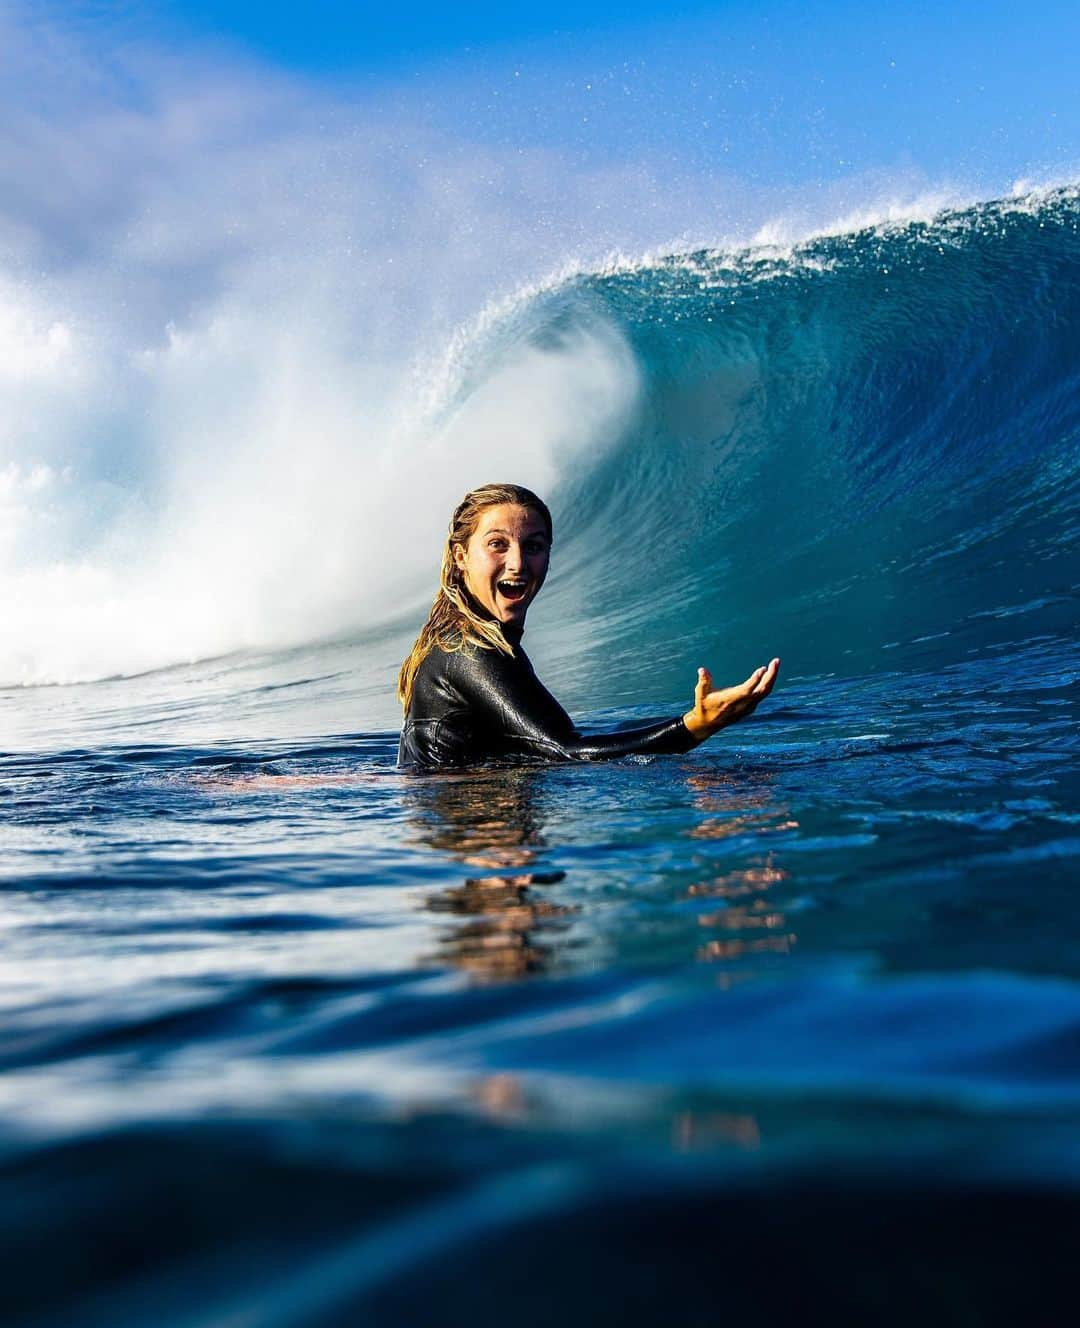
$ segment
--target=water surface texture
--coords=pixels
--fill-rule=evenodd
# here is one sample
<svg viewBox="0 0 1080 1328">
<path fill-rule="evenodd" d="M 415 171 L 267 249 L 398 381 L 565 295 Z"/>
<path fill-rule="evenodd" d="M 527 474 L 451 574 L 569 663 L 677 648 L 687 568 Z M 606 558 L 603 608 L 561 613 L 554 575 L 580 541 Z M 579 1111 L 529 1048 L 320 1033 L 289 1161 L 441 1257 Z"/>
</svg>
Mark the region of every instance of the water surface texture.
<svg viewBox="0 0 1080 1328">
<path fill-rule="evenodd" d="M 699 662 L 732 682 L 779 653 L 781 684 L 755 718 L 685 757 L 418 777 L 396 772 L 393 675 L 432 590 L 348 639 L 264 656 L 242 654 L 126 678 L 0 691 L 0 842 L 3 1321 L 10 1324 L 387 1324 L 712 1323 L 744 1311 L 765 1322 L 1023 1323 L 1065 1291 L 1080 1229 L 1080 819 L 1076 721 L 1080 394 L 1080 199 L 1069 189 L 809 242 L 790 252 L 692 253 L 575 275 L 520 301 L 466 345 L 449 415 L 465 411 L 509 358 L 609 339 L 634 368 L 634 398 L 605 445 L 567 463 L 552 500 L 558 526 L 552 576 L 526 637 L 539 672 L 587 728 L 641 721 L 685 709 Z"/>
</svg>

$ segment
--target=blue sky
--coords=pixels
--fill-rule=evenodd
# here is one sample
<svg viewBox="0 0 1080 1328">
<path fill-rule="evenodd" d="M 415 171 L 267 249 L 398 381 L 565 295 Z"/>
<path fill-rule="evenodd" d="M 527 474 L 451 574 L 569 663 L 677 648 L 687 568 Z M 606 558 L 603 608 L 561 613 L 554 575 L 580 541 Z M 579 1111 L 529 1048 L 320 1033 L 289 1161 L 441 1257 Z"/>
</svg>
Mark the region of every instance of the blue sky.
<svg viewBox="0 0 1080 1328">
<path fill-rule="evenodd" d="M 70 0 L 53 11 L 183 49 L 214 49 L 229 58 L 257 60 L 362 98 L 406 97 L 430 122 L 487 143 L 556 147 L 596 158 L 671 153 L 692 168 L 738 172 L 746 180 L 783 186 L 823 182 L 852 172 L 905 168 L 977 190 L 1001 188 L 1014 178 L 1069 173 L 1080 158 L 1079 6 L 1072 0 L 1046 0 L 1024 7 L 995 0 L 894 3 L 681 0 L 661 5 L 652 0 L 579 0 L 515 6 L 491 3 L 386 5 L 323 0 L 253 3 L 249 0 Z"/>
<path fill-rule="evenodd" d="M 285 63 L 318 71 L 331 68 L 354 69 L 407 64 L 420 57 L 453 54 L 509 43 L 565 39 L 568 35 L 632 27 L 744 6 L 718 6 L 708 0 L 680 0 L 664 5 L 635 0 L 616 5 L 607 0 L 555 0 L 547 4 L 465 3 L 447 4 L 377 5 L 330 0 L 311 0 L 304 4 L 242 0 L 156 0 L 158 20 L 171 19 L 195 31 L 212 32 L 231 37 Z"/>
</svg>

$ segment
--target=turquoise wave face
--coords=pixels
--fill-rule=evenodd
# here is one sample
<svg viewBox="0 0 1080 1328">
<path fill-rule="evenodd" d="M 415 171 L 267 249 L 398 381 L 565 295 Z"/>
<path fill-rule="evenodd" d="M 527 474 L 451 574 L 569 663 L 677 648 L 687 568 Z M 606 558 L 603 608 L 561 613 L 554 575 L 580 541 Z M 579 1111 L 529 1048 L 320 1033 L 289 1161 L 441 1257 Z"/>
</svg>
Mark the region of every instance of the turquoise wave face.
<svg viewBox="0 0 1080 1328">
<path fill-rule="evenodd" d="M 556 496 L 560 523 L 556 569 L 544 614 L 561 623 L 562 651 L 550 664 L 571 681 L 601 647 L 613 685 L 629 696 L 674 685 L 699 658 L 733 677 L 775 652 L 799 672 L 863 671 L 868 667 L 940 666 L 997 644 L 1065 630 L 1075 613 L 1080 411 L 1080 193 L 1074 187 L 1040 199 L 987 204 L 934 219 L 816 240 L 783 255 L 696 253 L 575 279 L 519 312 L 492 358 L 524 340 L 550 347 L 599 319 L 615 327 L 632 349 L 642 379 L 638 408 L 610 449 L 577 465 Z"/>
</svg>

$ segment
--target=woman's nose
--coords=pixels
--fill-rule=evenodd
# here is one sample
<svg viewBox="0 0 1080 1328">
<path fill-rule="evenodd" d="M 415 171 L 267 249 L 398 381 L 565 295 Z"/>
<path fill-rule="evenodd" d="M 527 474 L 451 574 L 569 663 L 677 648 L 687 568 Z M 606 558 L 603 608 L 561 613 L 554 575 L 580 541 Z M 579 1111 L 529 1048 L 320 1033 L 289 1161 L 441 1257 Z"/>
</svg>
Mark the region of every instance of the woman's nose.
<svg viewBox="0 0 1080 1328">
<path fill-rule="evenodd" d="M 510 572 L 519 572 L 524 565 L 524 558 L 520 545 L 511 544 L 507 551 L 505 562 L 506 569 Z"/>
</svg>

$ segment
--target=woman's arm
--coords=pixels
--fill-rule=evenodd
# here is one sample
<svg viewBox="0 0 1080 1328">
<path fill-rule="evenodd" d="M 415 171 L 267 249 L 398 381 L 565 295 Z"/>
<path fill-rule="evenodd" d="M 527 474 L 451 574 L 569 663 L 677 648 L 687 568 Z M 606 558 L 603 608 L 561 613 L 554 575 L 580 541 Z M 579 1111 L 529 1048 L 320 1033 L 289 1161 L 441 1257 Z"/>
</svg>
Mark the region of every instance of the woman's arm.
<svg viewBox="0 0 1080 1328">
<path fill-rule="evenodd" d="M 681 753 L 689 750 L 720 730 L 749 716 L 760 702 L 771 692 L 777 676 L 780 660 L 775 658 L 768 665 L 760 667 L 744 683 L 732 688 L 714 691 L 709 670 L 699 668 L 694 708 L 680 718 L 641 728 L 588 738 L 578 735 L 577 759 L 602 759 L 637 753 Z"/>
<path fill-rule="evenodd" d="M 564 745 L 570 759 L 585 761 L 610 759 L 639 754 L 680 754 L 692 750 L 698 743 L 679 716 L 665 721 L 606 734 L 585 735 L 575 732 L 571 741 Z"/>
<path fill-rule="evenodd" d="M 527 657 L 519 647 L 513 659 L 493 651 L 478 651 L 453 657 L 454 682 L 468 703 L 473 729 L 481 750 L 490 742 L 497 747 L 550 760 L 592 761 L 638 754 L 684 754 L 718 729 L 748 714 L 771 688 L 779 661 L 758 672 L 740 688 L 714 694 L 702 683 L 709 675 L 701 670 L 694 711 L 662 722 L 608 734 L 584 735 L 576 730 L 567 714 L 536 676 Z M 748 688 L 753 695 L 749 702 L 744 693 Z M 761 677 L 772 670 L 767 682 Z"/>
</svg>

